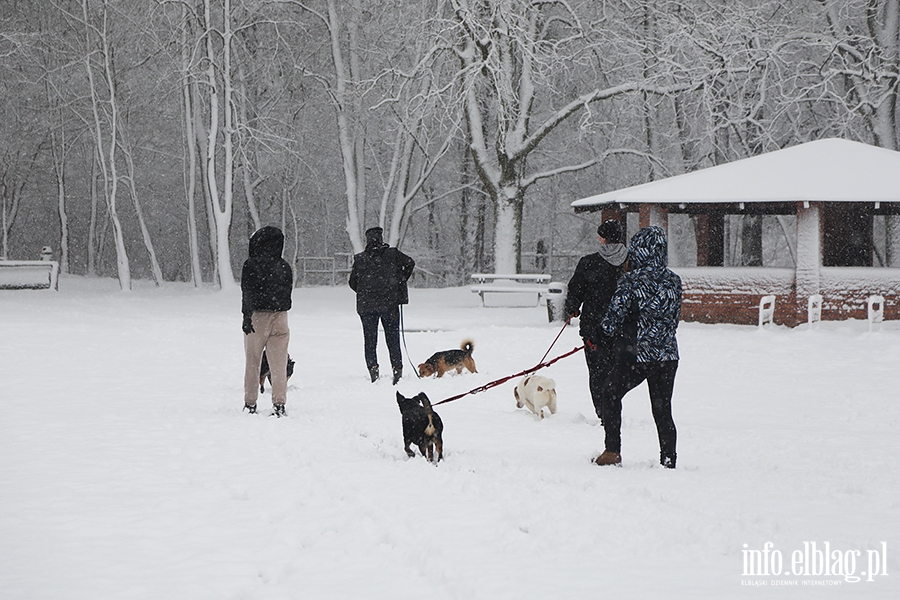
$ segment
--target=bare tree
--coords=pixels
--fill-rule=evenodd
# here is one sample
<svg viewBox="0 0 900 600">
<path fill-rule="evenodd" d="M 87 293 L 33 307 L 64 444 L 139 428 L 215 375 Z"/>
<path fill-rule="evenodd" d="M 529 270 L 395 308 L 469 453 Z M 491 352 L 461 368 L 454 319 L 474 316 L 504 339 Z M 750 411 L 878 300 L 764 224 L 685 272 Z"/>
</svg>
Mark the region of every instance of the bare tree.
<svg viewBox="0 0 900 600">
<path fill-rule="evenodd" d="M 115 75 L 110 38 L 110 8 L 107 0 L 100 1 L 97 13 L 90 11 L 88 0 L 81 0 L 81 15 L 80 22 L 84 30 L 85 49 L 83 63 L 89 84 L 90 101 L 92 120 L 92 133 L 103 181 L 103 191 L 106 202 L 109 218 L 112 223 L 117 261 L 117 270 L 120 288 L 125 291 L 131 290 L 131 272 L 122 225 L 118 215 L 118 195 L 119 175 L 117 154 L 120 118 Z"/>
<path fill-rule="evenodd" d="M 582 170 L 597 164 L 616 150 L 610 149 L 575 163 L 549 166 L 540 171 L 529 167 L 529 160 L 559 126 L 576 115 L 588 111 L 593 104 L 634 93 L 666 95 L 700 86 L 670 68 L 663 77 L 645 80 L 640 72 L 603 73 L 604 86 L 584 89 L 570 97 L 555 93 L 554 78 L 559 71 L 570 71 L 576 65 L 593 71 L 603 66 L 589 63 L 592 58 L 613 51 L 621 52 L 617 59 L 626 63 L 633 50 L 624 45 L 614 45 L 613 37 L 596 37 L 594 33 L 612 25 L 611 21 L 603 12 L 607 6 L 591 3 L 577 7 L 588 13 L 579 13 L 568 2 L 554 1 L 535 3 L 524 0 L 451 0 L 459 42 L 457 51 L 464 83 L 463 102 L 474 165 L 485 190 L 495 205 L 494 266 L 496 273 L 518 272 L 521 265 L 521 224 L 525 194 L 529 187 L 541 179 Z M 588 26 L 584 20 L 598 18 Z"/>
<path fill-rule="evenodd" d="M 203 33 L 206 77 L 204 93 L 208 108 L 208 125 L 205 130 L 206 144 L 206 179 L 214 216 L 219 283 L 222 290 L 236 288 L 231 262 L 229 237 L 233 208 L 234 171 L 235 163 L 234 152 L 235 116 L 232 55 L 234 36 L 232 24 L 233 15 L 231 0 L 224 0 L 218 15 L 213 12 L 212 0 L 203 0 Z M 224 165 L 221 186 L 217 173 L 217 161 L 220 155 Z"/>
<path fill-rule="evenodd" d="M 22 89 L 33 91 L 30 71 L 28 67 L 28 56 L 37 40 L 32 36 L 15 29 L 14 20 L 4 6 L 0 11 L 0 117 L 4 121 L 0 131 L 0 258 L 10 258 L 10 236 L 19 216 L 25 194 L 29 186 L 35 184 L 36 167 L 48 141 L 47 131 L 40 127 L 39 120 L 33 117 L 39 109 L 21 93 Z"/>
<path fill-rule="evenodd" d="M 432 0 L 392 6 L 385 10 L 370 10 L 359 0 L 344 3 L 328 0 L 319 3 L 281 0 L 285 4 L 299 9 L 325 31 L 329 41 L 330 70 L 316 69 L 307 64 L 302 65 L 303 73 L 320 84 L 331 104 L 336 118 L 336 136 L 341 155 L 347 207 L 346 230 L 354 253 L 363 250 L 363 233 L 373 212 L 379 225 L 387 230 L 389 243 L 396 246 L 400 241 L 411 203 L 448 149 L 455 131 L 453 120 L 456 109 L 445 106 L 448 82 L 440 82 L 441 75 L 453 76 L 440 68 L 441 57 L 450 49 L 442 42 L 440 21 L 435 15 L 440 9 L 440 2 Z M 371 187 L 380 190 L 379 202 L 370 201 Z M 367 172 L 374 172 L 378 177 L 372 182 Z"/>
<path fill-rule="evenodd" d="M 839 2 L 832 0 L 817 0 L 827 24 L 827 30 L 820 42 L 825 52 L 820 71 L 823 79 L 822 84 L 838 109 L 861 117 L 868 133 L 877 146 L 900 151 L 900 131 L 897 119 L 900 78 L 900 0 L 854 0 Z M 889 215 L 886 219 L 886 261 L 889 266 L 900 266 L 900 217 Z"/>
</svg>

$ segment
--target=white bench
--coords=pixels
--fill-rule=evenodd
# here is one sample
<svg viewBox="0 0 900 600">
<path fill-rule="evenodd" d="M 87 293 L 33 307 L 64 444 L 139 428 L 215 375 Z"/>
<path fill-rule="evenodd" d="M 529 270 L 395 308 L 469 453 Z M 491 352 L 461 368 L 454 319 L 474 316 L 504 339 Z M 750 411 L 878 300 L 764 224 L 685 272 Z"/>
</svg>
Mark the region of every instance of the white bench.
<svg viewBox="0 0 900 600">
<path fill-rule="evenodd" d="M 36 261 L 20 261 L 0 260 L 0 289 L 49 289 L 58 290 L 59 263 L 55 261 L 40 260 Z"/>
<path fill-rule="evenodd" d="M 477 273 L 470 276 L 476 282 L 470 288 L 473 293 L 478 293 L 485 307 L 485 294 L 524 295 L 536 295 L 534 306 L 540 305 L 541 298 L 548 293 L 548 285 L 551 279 L 550 274 L 491 274 Z"/>
</svg>

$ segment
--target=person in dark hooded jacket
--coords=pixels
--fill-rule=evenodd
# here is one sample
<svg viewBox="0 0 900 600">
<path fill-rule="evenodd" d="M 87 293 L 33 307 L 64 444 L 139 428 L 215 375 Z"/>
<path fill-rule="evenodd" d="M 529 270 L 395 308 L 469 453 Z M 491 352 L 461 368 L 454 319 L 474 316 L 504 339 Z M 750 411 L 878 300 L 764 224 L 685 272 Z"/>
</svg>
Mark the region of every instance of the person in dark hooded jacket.
<svg viewBox="0 0 900 600">
<path fill-rule="evenodd" d="M 621 425 L 622 399 L 626 393 L 646 379 L 648 385 L 653 416 L 657 427 L 660 449 L 660 464 L 668 468 L 676 468 L 676 429 L 671 410 L 671 401 L 679 358 L 676 333 L 680 318 L 682 295 L 681 279 L 667 267 L 667 240 L 662 228 L 651 226 L 642 228 L 631 239 L 629 258 L 631 270 L 620 279 L 607 311 L 600 324 L 599 333 L 606 336 L 623 335 L 634 338 L 625 341 L 626 352 L 621 353 L 604 388 L 601 401 L 602 419 L 605 432 L 605 451 L 593 461 L 599 465 L 621 464 Z"/>
<path fill-rule="evenodd" d="M 407 281 L 412 274 L 415 264 L 414 260 L 396 248 L 392 248 L 383 242 L 383 231 L 381 227 L 374 227 L 366 230 L 366 246 L 364 251 L 355 255 L 348 285 L 356 292 L 357 308 L 363 327 L 365 360 L 372 383 L 380 377 L 377 355 L 378 322 L 382 324 L 393 372 L 393 384 L 397 383 L 402 375 L 402 356 L 400 346 L 400 305 L 408 303 Z"/>
<path fill-rule="evenodd" d="M 596 414 L 601 417 L 600 403 L 601 393 L 615 362 L 617 350 L 614 338 L 595 335 L 601 320 L 605 314 L 616 287 L 617 281 L 623 274 L 628 252 L 624 244 L 625 238 L 624 229 L 618 220 L 606 220 L 597 229 L 600 246 L 598 252 L 580 258 L 569 284 L 565 307 L 566 313 L 572 317 L 579 317 L 579 332 L 585 343 L 585 356 L 589 377 L 589 387 Z"/>
<path fill-rule="evenodd" d="M 282 257 L 284 238 L 282 230 L 266 225 L 252 235 L 249 242 L 249 258 L 244 262 L 241 277 L 242 305 L 245 358 L 244 393 L 245 409 L 255 414 L 258 396 L 260 367 L 263 352 L 265 350 L 271 373 L 274 414 L 279 417 L 284 415 L 286 402 L 288 346 L 290 334 L 287 313 L 292 304 L 293 274 L 291 267 Z"/>
</svg>

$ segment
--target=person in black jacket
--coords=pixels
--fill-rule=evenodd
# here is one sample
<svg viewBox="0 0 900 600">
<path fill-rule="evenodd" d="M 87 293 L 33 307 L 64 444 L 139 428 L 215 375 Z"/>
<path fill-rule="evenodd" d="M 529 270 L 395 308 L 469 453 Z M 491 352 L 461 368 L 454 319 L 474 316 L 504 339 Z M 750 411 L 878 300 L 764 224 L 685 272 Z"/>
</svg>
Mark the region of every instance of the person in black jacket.
<svg viewBox="0 0 900 600">
<path fill-rule="evenodd" d="M 274 414 L 279 417 L 285 415 L 288 348 L 290 334 L 287 313 L 292 304 L 293 274 L 291 267 L 282 257 L 284 238 L 282 231 L 276 227 L 266 226 L 255 232 L 249 240 L 249 257 L 243 264 L 241 279 L 243 323 L 245 354 L 244 396 L 245 409 L 255 414 L 259 388 L 259 378 L 262 355 L 265 350 L 271 374 Z"/>
<path fill-rule="evenodd" d="M 601 418 L 601 392 L 612 371 L 618 350 L 615 339 L 598 334 L 598 329 L 616 289 L 617 281 L 623 273 L 628 253 L 624 241 L 624 229 L 618 220 L 607 220 L 598 227 L 599 251 L 581 258 L 569 283 L 565 307 L 566 313 L 572 317 L 580 317 L 579 333 L 585 342 L 585 356 L 589 377 L 589 387 L 596 414 Z"/>
<path fill-rule="evenodd" d="M 381 321 L 393 371 L 393 384 L 397 383 L 402 375 L 402 358 L 399 333 L 400 327 L 399 305 L 408 303 L 407 281 L 411 275 L 415 264 L 413 259 L 395 248 L 391 248 L 383 242 L 381 226 L 366 230 L 366 246 L 364 251 L 355 255 L 348 285 L 356 292 L 357 310 L 363 326 L 365 359 L 371 380 L 375 382 L 380 375 L 376 349 L 378 332 L 378 322 Z"/>
</svg>

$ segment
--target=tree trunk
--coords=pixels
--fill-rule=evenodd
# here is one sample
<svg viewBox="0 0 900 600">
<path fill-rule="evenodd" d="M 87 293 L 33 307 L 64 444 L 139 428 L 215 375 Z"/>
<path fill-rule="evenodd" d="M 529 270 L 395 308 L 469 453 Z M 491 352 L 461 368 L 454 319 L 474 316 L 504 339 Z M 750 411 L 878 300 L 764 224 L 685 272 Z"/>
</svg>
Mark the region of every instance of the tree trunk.
<svg viewBox="0 0 900 600">
<path fill-rule="evenodd" d="M 158 288 L 164 281 L 160 265 L 157 258 L 151 236 L 145 220 L 135 184 L 135 172 L 133 158 L 131 151 L 128 146 L 123 134 L 121 137 L 121 150 L 126 160 L 127 176 L 123 178 L 128 185 L 145 248 L 147 249 L 151 267 L 151 271 L 154 277 L 155 284 Z"/>
<path fill-rule="evenodd" d="M 340 149 L 341 153 L 347 204 L 347 214 L 346 229 L 354 253 L 359 253 L 364 249 L 363 234 L 363 223 L 365 208 L 365 175 L 364 166 L 359 164 L 359 160 L 363 158 L 361 132 L 358 128 L 354 129 L 351 124 L 350 106 L 355 106 L 346 84 L 354 75 L 352 66 L 346 63 L 341 45 L 342 29 L 338 15 L 335 0 L 327 0 L 327 24 L 331 39 L 332 60 L 335 71 L 335 79 L 334 96 Z M 351 43 L 356 39 L 355 35 L 350 35 Z M 351 46 L 350 52 L 353 53 L 357 50 Z"/>
<path fill-rule="evenodd" d="M 104 193 L 115 242 L 117 272 L 121 291 L 131 291 L 131 278 L 129 261 L 125 245 L 124 235 L 117 211 L 118 173 L 116 161 L 116 153 L 118 133 L 118 107 L 114 77 L 106 26 L 106 4 L 103 5 L 102 25 L 94 28 L 90 25 L 87 0 L 82 0 L 82 10 L 88 50 L 93 46 L 91 35 L 92 30 L 98 33 L 102 62 L 102 72 L 105 79 L 107 94 L 105 99 L 101 98 L 99 88 L 95 81 L 90 52 L 86 52 L 84 59 L 88 79 L 93 119 L 93 130 L 94 140 L 97 147 L 101 170 L 104 180 Z M 104 141 L 103 121 L 101 117 L 102 105 L 105 105 L 109 115 L 106 123 L 108 131 L 106 136 L 109 140 L 108 147 Z"/>
<path fill-rule="evenodd" d="M 252 150 L 249 143 L 247 132 L 249 128 L 249 121 L 247 111 L 248 98 L 243 65 L 238 65 L 237 72 L 239 91 L 239 108 L 241 128 L 242 133 L 239 137 L 239 146 L 241 158 L 240 164 L 244 196 L 247 203 L 249 214 L 253 223 L 253 230 L 255 231 L 261 228 L 262 224 L 255 198 L 255 190 L 261 180 L 253 180 L 253 169 Z"/>
<path fill-rule="evenodd" d="M 66 205 L 66 185 L 65 172 L 66 154 L 64 129 L 59 146 L 57 146 L 55 133 L 51 142 L 54 149 L 54 164 L 57 186 L 57 204 L 60 227 L 60 261 L 60 272 L 68 274 L 69 270 L 69 242 L 68 215 Z"/>
<path fill-rule="evenodd" d="M 212 266 L 211 280 L 214 282 L 218 281 L 218 262 L 216 224 L 212 195 L 209 185 L 208 160 L 208 140 L 205 136 L 208 132 L 204 133 L 204 127 L 199 126 L 203 121 L 200 104 L 201 93 L 199 84 L 195 81 L 191 85 L 194 115 L 193 122 L 195 124 L 196 142 L 199 158 L 198 165 L 202 196 L 203 196 L 208 232 L 207 241 L 209 248 Z"/>
<path fill-rule="evenodd" d="M 512 274 L 520 272 L 521 264 L 521 231 L 523 208 L 523 200 L 518 190 L 510 190 L 512 198 L 498 198 L 495 203 L 496 213 L 494 247 L 494 272 L 498 274 Z"/>
<path fill-rule="evenodd" d="M 91 209 L 87 246 L 87 275 L 92 276 L 97 276 L 97 252 L 98 248 L 97 233 L 97 223 L 99 198 L 97 182 L 99 161 L 96 144 L 91 150 L 90 183 Z"/>
<path fill-rule="evenodd" d="M 233 207 L 233 136 L 231 70 L 231 46 L 232 42 L 231 19 L 231 0 L 224 0 L 223 11 L 224 28 L 221 33 L 224 53 L 221 69 L 224 90 L 223 107 L 224 118 L 223 137 L 224 161 L 224 183 L 221 199 L 219 194 L 216 171 L 219 109 L 219 88 L 216 73 L 216 63 L 213 45 L 213 31 L 211 17 L 211 0 L 205 0 L 205 26 L 208 69 L 207 68 L 210 107 L 207 152 L 207 181 L 211 197 L 216 233 L 216 249 L 220 288 L 224 291 L 233 290 L 236 286 L 230 260 L 229 234 Z"/>
<path fill-rule="evenodd" d="M 200 287 L 202 283 L 202 273 L 200 263 L 198 233 L 196 219 L 197 147 L 195 127 L 195 112 L 193 106 L 191 79 L 191 64 L 189 44 L 189 31 L 190 23 L 186 4 L 181 4 L 182 24 L 181 36 L 182 50 L 182 86 L 185 132 L 185 151 L 187 159 L 187 169 L 186 194 L 188 206 L 188 216 L 187 221 L 191 270 L 191 281 L 195 287 Z"/>
</svg>

